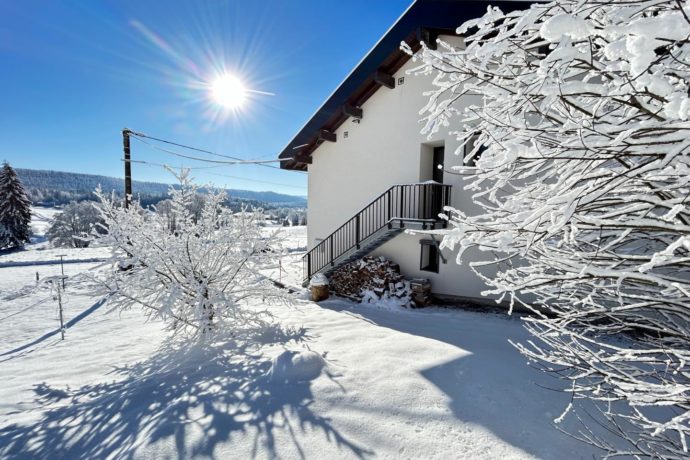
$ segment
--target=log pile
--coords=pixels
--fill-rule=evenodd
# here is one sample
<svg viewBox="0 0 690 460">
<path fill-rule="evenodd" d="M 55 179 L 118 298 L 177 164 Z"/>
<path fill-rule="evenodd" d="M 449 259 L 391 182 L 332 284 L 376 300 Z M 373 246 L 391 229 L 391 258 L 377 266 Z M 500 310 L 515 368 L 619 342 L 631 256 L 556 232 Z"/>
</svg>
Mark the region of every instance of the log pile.
<svg viewBox="0 0 690 460">
<path fill-rule="evenodd" d="M 410 306 L 423 306 L 428 304 L 430 292 L 430 285 L 426 279 L 429 288 L 428 292 L 425 285 L 419 280 L 414 280 L 418 283 L 416 295 L 411 285 L 400 272 L 399 265 L 383 257 L 375 257 L 367 256 L 361 259 L 342 266 L 332 274 L 329 281 L 331 292 L 339 296 L 359 301 L 366 299 L 367 303 L 377 298 L 397 300 L 401 305 Z M 413 301 L 416 296 L 420 303 Z"/>
</svg>

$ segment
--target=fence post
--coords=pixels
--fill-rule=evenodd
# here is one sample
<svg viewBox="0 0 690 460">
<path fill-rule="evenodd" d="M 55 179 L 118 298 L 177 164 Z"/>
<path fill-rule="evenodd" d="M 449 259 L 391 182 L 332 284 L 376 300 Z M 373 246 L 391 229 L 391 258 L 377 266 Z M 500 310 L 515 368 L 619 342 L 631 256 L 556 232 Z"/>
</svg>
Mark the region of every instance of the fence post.
<svg viewBox="0 0 690 460">
<path fill-rule="evenodd" d="M 330 261 L 331 266 L 334 266 L 334 245 L 333 243 L 334 239 L 332 234 L 329 238 L 330 243 L 330 249 L 329 247 L 330 252 L 330 256 L 331 262 Z"/>
<path fill-rule="evenodd" d="M 60 324 L 61 340 L 64 340 L 65 334 L 64 329 L 63 310 L 61 298 L 61 292 L 60 283 L 56 283 L 58 284 L 53 284 L 56 286 L 57 290 L 58 301 L 59 307 L 59 316 Z M 64 282 L 64 278 L 63 277 L 62 282 Z"/>
<path fill-rule="evenodd" d="M 311 277 L 311 255 L 312 254 L 308 253 L 306 255 L 307 274 L 307 279 L 308 281 Z"/>
<path fill-rule="evenodd" d="M 355 222 L 356 230 L 355 228 L 356 245 L 357 249 L 360 249 L 360 236 L 361 238 L 360 231 L 360 216 L 359 212 L 356 216 Z"/>
<path fill-rule="evenodd" d="M 61 271 L 62 279 L 62 285 L 63 291 L 65 288 L 65 284 L 64 265 L 64 254 L 61 254 L 57 256 L 61 257 L 60 258 Z"/>
<path fill-rule="evenodd" d="M 399 208 L 400 226 L 404 227 L 405 207 L 405 199 L 406 187 L 404 186 L 400 186 L 400 210 Z"/>
</svg>

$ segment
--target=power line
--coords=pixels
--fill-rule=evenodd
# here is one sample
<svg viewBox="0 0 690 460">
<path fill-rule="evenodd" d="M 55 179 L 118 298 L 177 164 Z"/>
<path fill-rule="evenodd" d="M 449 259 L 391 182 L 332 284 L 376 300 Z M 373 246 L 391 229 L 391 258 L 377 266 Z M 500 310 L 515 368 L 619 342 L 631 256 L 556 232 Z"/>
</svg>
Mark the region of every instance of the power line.
<svg viewBox="0 0 690 460">
<path fill-rule="evenodd" d="M 131 163 L 143 164 L 153 166 L 157 166 L 165 168 L 171 167 L 173 166 L 160 163 L 150 162 L 142 160 L 127 160 L 123 158 L 120 160 L 124 162 L 128 161 Z M 213 166 L 188 166 L 190 167 L 184 166 L 180 166 L 183 168 L 193 170 L 198 170 L 213 169 L 222 167 L 224 165 L 215 165 Z"/>
<path fill-rule="evenodd" d="M 249 179 L 237 176 L 228 175 L 217 173 L 206 172 L 205 174 L 217 176 L 224 177 L 252 182 L 261 183 L 271 185 L 275 185 L 289 187 L 304 190 L 308 188 L 303 186 L 298 186 L 281 183 L 251 179 Z"/>
<path fill-rule="evenodd" d="M 207 172 L 203 172 L 203 174 L 212 175 L 229 178 L 251 182 L 294 188 L 302 190 L 306 190 L 306 187 L 293 185 L 284 183 L 275 182 L 258 180 L 254 179 L 249 179 L 244 177 L 228 175 L 224 174 Z M 128 160 L 131 164 L 132 163 L 142 164 L 150 166 L 155 166 L 167 168 L 171 166 L 169 165 L 141 160 Z M 193 167 L 185 168 L 191 170 L 208 169 L 215 168 L 221 166 L 213 166 L 211 167 Z M 121 159 L 123 162 L 127 160 Z"/>
<path fill-rule="evenodd" d="M 142 133 L 131 131 L 131 134 L 140 141 L 156 149 L 184 158 L 201 161 L 225 164 L 255 164 L 262 166 L 280 170 L 281 168 L 273 165 L 265 164 L 274 162 L 289 161 L 289 159 L 257 160 L 247 160 L 237 157 L 226 155 L 203 149 L 147 135 Z M 152 145 L 141 138 L 146 138 L 167 144 L 199 152 L 208 154 L 213 156 L 235 160 L 234 162 L 227 162 L 190 156 Z"/>
<path fill-rule="evenodd" d="M 148 145 L 152 148 L 162 151 L 169 154 L 183 158 L 192 160 L 225 165 L 250 164 L 256 164 L 262 166 L 269 166 L 275 169 L 280 169 L 280 168 L 266 164 L 276 162 L 287 161 L 290 159 L 264 160 L 248 160 L 238 159 L 234 161 L 229 161 L 215 160 L 191 156 L 160 147 L 154 145 L 139 138 L 135 137 L 138 141 Z"/>
</svg>

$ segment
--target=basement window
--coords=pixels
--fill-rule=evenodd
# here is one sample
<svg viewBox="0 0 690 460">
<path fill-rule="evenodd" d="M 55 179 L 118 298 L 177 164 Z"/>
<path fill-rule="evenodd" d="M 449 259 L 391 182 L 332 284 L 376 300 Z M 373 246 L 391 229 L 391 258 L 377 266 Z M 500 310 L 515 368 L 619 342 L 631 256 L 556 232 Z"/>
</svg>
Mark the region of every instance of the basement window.
<svg viewBox="0 0 690 460">
<path fill-rule="evenodd" d="M 420 270 L 430 272 L 437 273 L 439 272 L 440 258 L 440 254 L 435 241 L 431 240 L 420 240 L 420 246 L 421 250 L 420 255 Z"/>
</svg>

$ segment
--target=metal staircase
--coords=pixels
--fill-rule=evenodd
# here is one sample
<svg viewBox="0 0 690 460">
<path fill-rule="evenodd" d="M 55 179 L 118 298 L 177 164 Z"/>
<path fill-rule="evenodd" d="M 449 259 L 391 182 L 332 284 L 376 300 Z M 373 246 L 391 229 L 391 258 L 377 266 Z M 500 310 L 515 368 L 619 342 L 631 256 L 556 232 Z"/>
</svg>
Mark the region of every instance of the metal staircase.
<svg viewBox="0 0 690 460">
<path fill-rule="evenodd" d="M 437 216 L 450 204 L 450 185 L 429 182 L 420 184 L 398 185 L 393 186 L 383 193 L 308 252 L 303 259 L 303 285 L 306 286 L 313 275 L 319 273 L 328 274 L 341 265 L 360 258 L 394 237 L 405 229 L 416 229 L 423 230 L 447 227 L 447 222 Z"/>
</svg>

